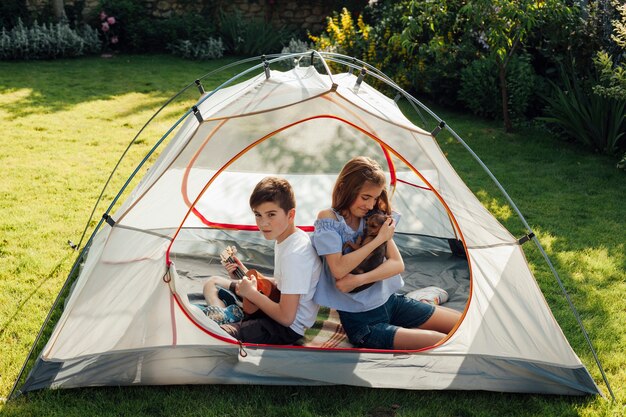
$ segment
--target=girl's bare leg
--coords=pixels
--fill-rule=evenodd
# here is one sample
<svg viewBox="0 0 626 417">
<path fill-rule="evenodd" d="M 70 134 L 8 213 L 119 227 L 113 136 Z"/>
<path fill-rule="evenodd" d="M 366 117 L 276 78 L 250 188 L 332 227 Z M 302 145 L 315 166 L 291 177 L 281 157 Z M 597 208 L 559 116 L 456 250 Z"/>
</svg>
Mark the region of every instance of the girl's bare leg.
<svg viewBox="0 0 626 417">
<path fill-rule="evenodd" d="M 436 306 L 433 315 L 422 325 L 418 329 L 430 330 L 446 334 L 450 332 L 461 318 L 461 313 L 455 310 L 446 307 Z"/>
<path fill-rule="evenodd" d="M 410 350 L 419 349 L 435 345 L 438 342 L 444 338 L 446 334 L 431 330 L 415 329 L 399 328 L 396 332 L 393 345 L 394 349 L 401 350 Z"/>
</svg>

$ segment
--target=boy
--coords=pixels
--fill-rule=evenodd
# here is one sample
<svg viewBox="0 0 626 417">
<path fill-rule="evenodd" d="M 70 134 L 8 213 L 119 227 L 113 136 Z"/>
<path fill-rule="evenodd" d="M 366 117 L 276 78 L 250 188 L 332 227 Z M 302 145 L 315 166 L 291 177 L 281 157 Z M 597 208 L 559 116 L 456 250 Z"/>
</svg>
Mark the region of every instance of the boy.
<svg viewBox="0 0 626 417">
<path fill-rule="evenodd" d="M 312 299 L 321 273 L 321 262 L 306 233 L 295 227 L 295 199 L 292 187 L 286 180 L 275 177 L 266 177 L 258 183 L 251 194 L 249 203 L 255 217 L 258 228 L 266 239 L 275 241 L 275 263 L 273 279 L 281 293 L 279 302 L 275 302 L 257 290 L 256 277 L 244 277 L 237 285 L 237 293 L 257 306 L 265 315 L 251 317 L 240 322 L 223 324 L 222 328 L 238 340 L 248 343 L 273 344 L 293 344 L 304 335 L 305 330 L 314 323 L 319 307 Z"/>
</svg>

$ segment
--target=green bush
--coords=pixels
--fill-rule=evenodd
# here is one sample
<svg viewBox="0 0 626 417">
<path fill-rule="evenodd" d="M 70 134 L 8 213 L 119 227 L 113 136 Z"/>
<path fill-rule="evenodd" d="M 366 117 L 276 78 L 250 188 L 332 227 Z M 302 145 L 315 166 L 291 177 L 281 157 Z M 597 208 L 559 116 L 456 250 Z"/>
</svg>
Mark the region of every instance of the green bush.
<svg viewBox="0 0 626 417">
<path fill-rule="evenodd" d="M 283 39 L 289 39 L 293 36 L 289 31 L 284 28 L 276 28 L 270 24 L 260 19 L 244 20 L 239 12 L 231 13 L 226 13 L 222 11 L 219 18 L 219 35 L 223 40 L 226 51 L 236 55 L 252 56 L 271 53 L 279 53 L 283 47 Z"/>
<path fill-rule="evenodd" d="M 497 65 L 494 59 L 484 58 L 472 62 L 469 66 L 461 70 L 460 76 L 461 82 L 461 87 L 458 93 L 458 98 L 475 114 L 491 118 L 500 118 L 502 114 L 502 98 L 499 86 Z M 507 73 L 507 82 L 509 90 L 509 109 L 512 119 L 520 120 L 525 119 L 535 92 L 539 88 L 540 80 L 535 73 L 528 56 L 515 56 L 509 63 Z"/>
<path fill-rule="evenodd" d="M 608 154 L 613 155 L 626 146 L 626 101 L 603 97 L 593 93 L 586 85 L 575 77 L 566 76 L 563 71 L 562 78 L 563 88 L 551 82 L 553 89 L 552 95 L 545 97 L 548 104 L 546 111 L 547 116 L 539 119 L 556 126 L 563 131 L 565 135 L 596 150 Z M 597 84 L 598 80 L 591 79 L 590 84 Z"/>
<path fill-rule="evenodd" d="M 598 85 L 594 86 L 593 91 L 598 95 L 609 98 L 614 98 L 620 100 L 626 100 L 626 50 L 623 55 L 619 56 L 614 63 L 611 56 L 605 52 L 601 52 L 594 58 L 594 62 L 596 69 L 600 75 Z"/>
<path fill-rule="evenodd" d="M 287 45 L 282 48 L 281 53 L 285 54 L 294 53 L 298 53 L 310 51 L 314 46 L 308 42 L 300 40 L 295 38 L 291 38 Z"/>
<path fill-rule="evenodd" d="M 207 60 L 219 58 L 223 57 L 224 48 L 222 40 L 220 39 L 209 38 L 208 40 L 197 42 L 193 42 L 189 40 L 179 40 L 172 43 L 168 44 L 168 49 L 175 55 L 180 56 L 186 59 L 201 60 Z"/>
<path fill-rule="evenodd" d="M 118 48 L 123 51 L 132 52 L 165 52 L 168 45 L 181 39 L 193 42 L 199 42 L 215 36 L 216 31 L 211 19 L 208 15 L 190 13 L 179 16 L 173 16 L 166 19 L 153 17 L 144 3 L 132 0 L 100 0 L 101 9 L 111 16 L 115 16 L 118 27 L 119 43 Z M 91 20 L 94 25 L 99 25 L 99 19 L 95 15 Z"/>
<path fill-rule="evenodd" d="M 47 59 L 67 57 L 75 57 L 100 51 L 100 42 L 97 30 L 85 26 L 77 30 L 72 30 L 67 23 L 49 24 L 40 24 L 36 22 L 30 27 L 26 27 L 19 18 L 17 25 L 10 30 L 3 28 L 0 33 L 0 60 L 25 59 Z"/>
</svg>

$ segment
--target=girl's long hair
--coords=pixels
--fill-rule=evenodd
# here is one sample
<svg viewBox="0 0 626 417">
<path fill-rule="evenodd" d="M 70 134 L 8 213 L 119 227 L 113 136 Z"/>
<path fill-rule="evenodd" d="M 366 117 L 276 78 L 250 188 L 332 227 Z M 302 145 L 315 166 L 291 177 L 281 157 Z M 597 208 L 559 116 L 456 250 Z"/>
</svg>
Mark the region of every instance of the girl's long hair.
<svg viewBox="0 0 626 417">
<path fill-rule="evenodd" d="M 353 158 L 344 165 L 335 183 L 332 195 L 332 208 L 341 213 L 348 209 L 355 200 L 364 184 L 368 182 L 384 188 L 376 204 L 375 208 L 387 214 L 391 214 L 391 209 L 386 188 L 386 177 L 380 165 L 371 158 L 363 156 L 358 156 Z"/>
</svg>

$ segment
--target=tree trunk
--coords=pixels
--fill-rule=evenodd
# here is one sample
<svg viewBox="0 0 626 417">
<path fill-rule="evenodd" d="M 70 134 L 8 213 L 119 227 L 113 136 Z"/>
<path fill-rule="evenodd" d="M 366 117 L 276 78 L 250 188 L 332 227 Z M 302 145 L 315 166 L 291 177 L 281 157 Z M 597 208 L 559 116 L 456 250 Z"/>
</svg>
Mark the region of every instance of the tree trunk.
<svg viewBox="0 0 626 417">
<path fill-rule="evenodd" d="M 510 118 L 508 104 L 508 92 L 506 80 L 506 67 L 502 62 L 498 62 L 499 77 L 501 94 L 502 104 L 502 113 L 504 124 L 505 132 L 509 133 L 513 131 L 512 124 Z"/>
<path fill-rule="evenodd" d="M 60 22 L 66 19 L 66 16 L 64 8 L 64 0 L 51 0 L 53 12 L 55 17 L 58 22 Z"/>
</svg>

